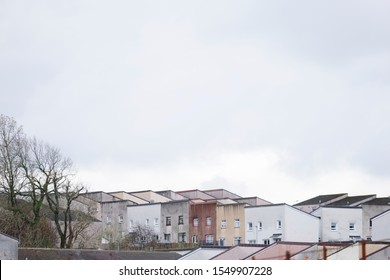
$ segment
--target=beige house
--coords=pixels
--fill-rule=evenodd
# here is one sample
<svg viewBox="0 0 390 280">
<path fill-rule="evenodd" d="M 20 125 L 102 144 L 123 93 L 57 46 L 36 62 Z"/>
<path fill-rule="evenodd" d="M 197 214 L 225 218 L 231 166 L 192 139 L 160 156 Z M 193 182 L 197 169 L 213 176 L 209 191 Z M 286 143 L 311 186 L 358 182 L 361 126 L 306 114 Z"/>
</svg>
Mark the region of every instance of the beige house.
<svg viewBox="0 0 390 280">
<path fill-rule="evenodd" d="M 236 203 L 236 202 L 224 204 L 224 200 L 218 200 L 216 207 L 216 234 L 219 245 L 224 246 L 228 246 L 237 245 L 245 241 L 245 203 Z M 231 202 L 229 201 L 225 200 L 225 202 Z"/>
</svg>

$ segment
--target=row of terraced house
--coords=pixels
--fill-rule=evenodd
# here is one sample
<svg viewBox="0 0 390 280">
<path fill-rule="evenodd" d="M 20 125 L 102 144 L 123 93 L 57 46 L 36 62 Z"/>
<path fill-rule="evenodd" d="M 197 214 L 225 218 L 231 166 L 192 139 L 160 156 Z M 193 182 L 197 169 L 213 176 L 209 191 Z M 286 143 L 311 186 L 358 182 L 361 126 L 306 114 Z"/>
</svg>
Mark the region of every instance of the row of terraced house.
<svg viewBox="0 0 390 280">
<path fill-rule="evenodd" d="M 275 204 L 258 197 L 242 197 L 225 189 L 179 191 L 155 191 L 149 190 L 134 192 L 91 192 L 84 194 L 80 201 L 85 205 L 93 206 L 95 217 L 93 232 L 98 233 L 98 248 L 110 243 L 118 243 L 140 226 L 153 232 L 153 237 L 157 243 L 185 243 L 195 245 L 201 245 L 234 246 L 242 243 L 251 244 L 272 244 L 279 241 L 296 242 L 353 242 L 361 240 L 382 241 L 390 241 L 390 197 L 379 197 L 372 195 L 350 196 L 346 193 L 322 195 L 291 205 L 284 203 Z"/>
</svg>

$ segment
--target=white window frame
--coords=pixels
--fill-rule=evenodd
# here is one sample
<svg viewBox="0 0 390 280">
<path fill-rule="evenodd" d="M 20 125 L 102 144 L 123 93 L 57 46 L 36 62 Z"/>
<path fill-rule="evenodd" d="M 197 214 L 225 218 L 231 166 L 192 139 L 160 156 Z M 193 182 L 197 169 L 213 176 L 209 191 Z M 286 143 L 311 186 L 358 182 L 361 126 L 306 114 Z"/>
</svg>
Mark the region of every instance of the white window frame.
<svg viewBox="0 0 390 280">
<path fill-rule="evenodd" d="M 332 231 L 336 231 L 337 229 L 337 223 L 335 222 L 331 222 L 330 230 Z"/>
<path fill-rule="evenodd" d="M 206 226 L 211 226 L 212 224 L 212 217 L 208 216 L 207 218 L 206 216 Z"/>
<path fill-rule="evenodd" d="M 193 221 L 193 225 L 194 227 L 198 227 L 199 225 L 199 219 L 198 218 L 194 218 Z"/>
<path fill-rule="evenodd" d="M 124 220 L 123 215 L 118 215 L 118 223 L 121 224 L 122 224 Z"/>
<path fill-rule="evenodd" d="M 355 231 L 356 229 L 356 224 L 354 222 L 350 222 L 349 225 L 349 230 L 351 231 Z"/>
<path fill-rule="evenodd" d="M 227 225 L 227 221 L 225 220 L 221 220 L 221 229 L 226 229 Z"/>
<path fill-rule="evenodd" d="M 214 235 L 210 234 L 208 235 L 206 235 L 205 238 L 205 242 L 208 244 L 213 244 L 214 242 Z"/>
<path fill-rule="evenodd" d="M 234 227 L 236 228 L 240 228 L 240 219 L 235 219 L 234 222 Z"/>
<path fill-rule="evenodd" d="M 282 221 L 281 220 L 277 220 L 276 224 L 276 228 L 279 229 L 283 228 L 282 227 Z"/>
<path fill-rule="evenodd" d="M 262 230 L 263 226 L 263 225 L 261 221 L 259 221 L 257 225 L 257 229 L 260 230 Z"/>
<path fill-rule="evenodd" d="M 159 221 L 158 218 L 154 218 L 154 226 L 158 226 L 159 225 Z"/>
<path fill-rule="evenodd" d="M 247 225 L 247 230 L 249 231 L 253 231 L 253 223 L 252 222 L 248 222 Z"/>
</svg>

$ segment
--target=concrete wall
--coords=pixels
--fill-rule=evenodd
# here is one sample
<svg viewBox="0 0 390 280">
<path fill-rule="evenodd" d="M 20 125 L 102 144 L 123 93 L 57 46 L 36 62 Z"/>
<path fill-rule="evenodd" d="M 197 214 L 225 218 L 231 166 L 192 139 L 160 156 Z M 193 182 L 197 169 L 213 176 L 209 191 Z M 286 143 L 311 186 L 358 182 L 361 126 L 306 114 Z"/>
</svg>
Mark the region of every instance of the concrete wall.
<svg viewBox="0 0 390 280">
<path fill-rule="evenodd" d="M 277 205 L 272 205 L 252 207 L 245 207 L 245 213 L 247 226 L 246 233 L 246 242 L 251 243 L 255 240 L 256 244 L 264 244 L 267 239 L 271 243 L 275 242 L 275 240 L 272 236 L 280 236 L 281 241 L 308 242 L 318 242 L 319 232 L 319 219 L 305 212 L 285 204 L 279 204 Z M 252 225 L 252 230 L 249 230 L 248 225 L 251 221 Z M 262 228 L 257 227 L 260 221 L 262 225 Z M 278 226 L 278 221 L 281 221 L 281 227 Z"/>
<path fill-rule="evenodd" d="M 371 217 L 372 218 L 390 209 L 390 205 L 373 205 L 365 204 L 367 205 L 362 205 L 362 219 L 363 235 L 363 239 L 371 238 L 372 234 L 370 224 Z"/>
<path fill-rule="evenodd" d="M 127 206 L 133 204 L 129 201 L 125 201 L 119 200 L 121 201 L 108 202 L 102 203 L 102 243 L 106 244 L 110 242 L 119 242 L 125 237 L 128 232 L 129 225 L 128 224 L 129 218 L 127 217 L 128 213 Z"/>
<path fill-rule="evenodd" d="M 4 235 L 0 233 L 0 260 L 17 260 L 18 258 L 18 246 L 19 242 L 15 239 L 6 235 Z"/>
<path fill-rule="evenodd" d="M 320 217 L 320 232 L 321 242 L 344 241 L 352 241 L 351 236 L 358 236 L 362 237 L 363 233 L 362 226 L 362 208 L 342 207 L 322 207 L 311 213 L 315 216 Z M 355 230 L 349 230 L 350 223 L 355 223 Z M 331 226 L 332 223 L 336 223 L 336 229 L 332 229 Z"/>
<path fill-rule="evenodd" d="M 320 222 L 319 218 L 290 206 L 288 205 L 284 205 L 285 212 L 283 232 L 283 236 L 282 241 L 308 242 L 318 242 L 320 234 L 319 230 L 320 228 Z"/>
<path fill-rule="evenodd" d="M 284 205 L 279 204 L 277 205 L 262 206 L 252 207 L 245 207 L 246 226 L 246 243 L 252 243 L 253 240 L 257 244 L 265 244 L 265 242 L 269 240 L 270 244 L 274 242 L 270 237 L 275 234 L 281 234 L 283 237 L 284 219 Z M 281 220 L 282 224 L 282 228 L 278 229 L 277 226 L 277 220 Z M 252 223 L 252 231 L 248 227 L 248 223 Z M 259 222 L 261 222 L 261 228 L 258 227 Z"/>
<path fill-rule="evenodd" d="M 214 239 L 214 243 L 217 242 L 216 237 L 216 202 L 212 202 L 210 203 L 202 203 L 190 204 L 189 220 L 190 238 L 191 238 L 190 243 L 192 243 L 192 237 L 195 236 L 197 237 L 197 243 L 201 242 L 205 242 L 206 235 L 213 235 Z M 207 217 L 211 217 L 212 225 L 206 225 L 206 221 Z M 193 221 L 196 217 L 198 220 L 198 226 L 194 225 Z"/>
<path fill-rule="evenodd" d="M 185 235 L 184 242 L 189 243 L 191 237 L 189 237 L 189 225 L 190 221 L 189 214 L 189 200 L 183 201 L 177 201 L 165 203 L 161 204 L 161 220 L 164 221 L 161 226 L 162 235 L 169 234 L 171 237 L 170 242 L 175 243 L 183 241 L 178 239 L 179 233 Z M 171 217 L 171 225 L 169 226 L 166 225 L 166 217 Z M 182 222 L 183 223 L 179 224 L 179 216 L 182 216 Z"/>
<path fill-rule="evenodd" d="M 225 246 L 230 246 L 237 245 L 237 239 L 240 238 L 240 243 L 245 243 L 245 204 L 235 203 L 237 204 L 217 205 L 216 210 L 216 240 L 225 240 L 221 243 Z M 226 220 L 226 228 L 222 228 L 221 225 L 222 220 Z M 240 226 L 238 227 L 235 226 L 235 221 L 236 219 L 240 221 Z"/>
<path fill-rule="evenodd" d="M 149 228 L 153 229 L 154 233 L 157 235 L 159 240 L 162 240 L 163 236 L 162 237 L 161 228 L 162 224 L 166 221 L 161 219 L 161 203 L 155 203 L 153 204 L 135 205 L 127 207 L 128 223 L 128 232 L 132 232 L 132 228 L 130 223 L 130 220 L 134 227 L 138 224 L 146 227 L 147 220 L 149 224 Z"/>
<path fill-rule="evenodd" d="M 390 211 L 387 211 L 382 214 L 372 219 L 372 230 L 371 228 L 372 238 L 371 236 L 372 241 L 390 241 Z"/>
</svg>

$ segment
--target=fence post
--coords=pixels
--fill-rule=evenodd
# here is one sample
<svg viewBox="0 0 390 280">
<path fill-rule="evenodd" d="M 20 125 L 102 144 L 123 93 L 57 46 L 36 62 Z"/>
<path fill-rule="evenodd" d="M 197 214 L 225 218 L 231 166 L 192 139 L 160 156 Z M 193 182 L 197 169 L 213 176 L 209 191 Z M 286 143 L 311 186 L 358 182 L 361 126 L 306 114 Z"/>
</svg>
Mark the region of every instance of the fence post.
<svg viewBox="0 0 390 280">
<path fill-rule="evenodd" d="M 366 260 L 366 241 L 364 240 L 361 241 L 362 251 L 362 258 L 360 259 L 365 260 Z"/>
<path fill-rule="evenodd" d="M 323 260 L 327 260 L 327 249 L 325 245 L 323 247 Z"/>
<path fill-rule="evenodd" d="M 290 252 L 288 251 L 286 251 L 286 258 L 284 259 L 289 260 L 290 260 L 291 256 Z"/>
</svg>

